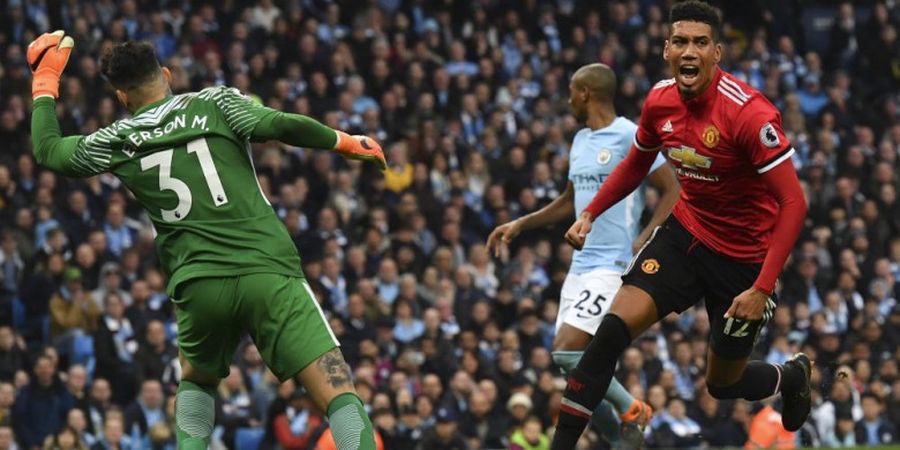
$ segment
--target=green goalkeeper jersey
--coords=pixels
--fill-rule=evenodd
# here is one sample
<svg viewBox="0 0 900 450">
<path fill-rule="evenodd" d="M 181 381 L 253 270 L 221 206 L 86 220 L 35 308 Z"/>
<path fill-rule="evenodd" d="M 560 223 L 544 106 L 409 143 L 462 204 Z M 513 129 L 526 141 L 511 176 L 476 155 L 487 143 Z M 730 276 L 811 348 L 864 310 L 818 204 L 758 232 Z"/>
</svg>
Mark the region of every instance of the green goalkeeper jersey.
<svg viewBox="0 0 900 450">
<path fill-rule="evenodd" d="M 61 138 L 52 98 L 40 98 L 35 101 L 32 129 L 36 160 L 43 165 L 68 176 L 87 177 L 106 172 L 116 175 L 130 190 L 146 210 L 155 227 L 157 251 L 164 269 L 169 276 L 168 291 L 171 296 L 179 283 L 192 278 L 229 276 L 265 272 L 302 276 L 299 256 L 291 238 L 263 193 L 256 177 L 249 142 L 276 139 L 293 144 L 321 148 L 332 148 L 336 140 L 333 130 L 307 117 L 283 113 L 259 105 L 230 87 L 212 87 L 199 92 L 171 96 L 142 108 L 129 119 L 122 119 L 90 135 Z"/>
</svg>

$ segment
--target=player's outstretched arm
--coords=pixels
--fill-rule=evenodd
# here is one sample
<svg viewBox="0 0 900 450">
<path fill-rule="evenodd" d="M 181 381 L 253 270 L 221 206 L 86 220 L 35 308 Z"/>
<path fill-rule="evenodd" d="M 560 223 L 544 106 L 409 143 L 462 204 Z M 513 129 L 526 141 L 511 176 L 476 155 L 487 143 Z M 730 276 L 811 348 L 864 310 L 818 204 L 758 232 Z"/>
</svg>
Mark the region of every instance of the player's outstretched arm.
<svg viewBox="0 0 900 450">
<path fill-rule="evenodd" d="M 565 190 L 561 195 L 539 210 L 495 228 L 489 236 L 487 242 L 488 251 L 494 250 L 495 256 L 499 256 L 502 247 L 510 242 L 523 231 L 550 225 L 572 217 L 574 213 L 574 188 L 572 182 L 567 182 Z"/>
<path fill-rule="evenodd" d="M 294 146 L 333 150 L 346 158 L 351 159 L 374 162 L 382 170 L 386 170 L 386 161 L 381 146 L 375 139 L 366 136 L 350 135 L 342 131 L 333 129 L 309 117 L 301 115 L 271 110 L 260 119 L 250 136 L 251 141 L 277 140 Z"/>
<path fill-rule="evenodd" d="M 60 78 L 74 46 L 74 41 L 71 37 L 65 36 L 63 31 L 58 30 L 52 33 L 44 33 L 29 45 L 27 51 L 27 61 L 33 73 L 32 82 L 33 107 L 31 128 L 33 151 L 36 161 L 43 166 L 70 176 L 85 176 L 94 174 L 87 166 L 90 162 L 80 161 L 77 152 L 83 136 L 62 137 L 55 109 L 55 100 L 59 95 L 59 86 Z"/>
</svg>

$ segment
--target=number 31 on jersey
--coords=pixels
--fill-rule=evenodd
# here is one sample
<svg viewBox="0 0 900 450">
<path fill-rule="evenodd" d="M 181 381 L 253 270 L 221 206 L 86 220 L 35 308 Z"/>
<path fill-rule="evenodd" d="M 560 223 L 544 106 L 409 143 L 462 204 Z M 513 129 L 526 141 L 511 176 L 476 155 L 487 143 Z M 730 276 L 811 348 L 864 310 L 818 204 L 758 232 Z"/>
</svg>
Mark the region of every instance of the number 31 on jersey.
<svg viewBox="0 0 900 450">
<path fill-rule="evenodd" d="M 165 222 L 176 222 L 185 218 L 191 210 L 193 199 L 192 193 L 185 182 L 171 176 L 172 160 L 174 149 L 167 149 L 144 157 L 140 160 L 142 172 L 159 166 L 159 182 L 160 190 L 168 190 L 174 192 L 179 200 L 174 209 L 160 209 L 161 217 Z M 199 138 L 187 143 L 187 153 L 196 155 L 212 198 L 213 204 L 218 207 L 228 203 L 228 199 L 213 161 L 210 150 L 205 138 Z"/>
</svg>

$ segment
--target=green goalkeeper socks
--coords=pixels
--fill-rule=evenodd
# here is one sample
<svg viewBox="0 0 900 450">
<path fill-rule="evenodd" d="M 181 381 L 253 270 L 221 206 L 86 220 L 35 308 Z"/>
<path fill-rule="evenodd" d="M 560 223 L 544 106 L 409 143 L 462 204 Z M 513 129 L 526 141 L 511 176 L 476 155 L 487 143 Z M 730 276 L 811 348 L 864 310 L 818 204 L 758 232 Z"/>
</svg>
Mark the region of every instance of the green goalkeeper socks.
<svg viewBox="0 0 900 450">
<path fill-rule="evenodd" d="M 215 415 L 215 402 L 214 398 L 215 388 L 210 386 L 202 386 L 186 380 L 182 380 L 178 388 L 176 396 L 175 428 L 176 434 L 177 448 L 181 450 L 207 450 L 214 425 Z"/>
<path fill-rule="evenodd" d="M 338 450 L 376 450 L 373 427 L 359 397 L 353 393 L 343 393 L 334 398 L 328 406 L 328 415 L 333 438 Z"/>
</svg>

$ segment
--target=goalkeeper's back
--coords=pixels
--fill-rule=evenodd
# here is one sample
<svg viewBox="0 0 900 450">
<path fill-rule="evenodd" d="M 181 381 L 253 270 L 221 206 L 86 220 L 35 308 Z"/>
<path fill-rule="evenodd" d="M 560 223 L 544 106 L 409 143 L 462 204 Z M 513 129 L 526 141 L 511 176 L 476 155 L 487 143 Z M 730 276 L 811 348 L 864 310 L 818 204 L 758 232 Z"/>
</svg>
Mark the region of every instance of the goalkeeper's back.
<svg viewBox="0 0 900 450">
<path fill-rule="evenodd" d="M 125 42 L 103 57 L 102 66 L 120 101 L 133 112 L 132 118 L 120 120 L 88 136 L 61 137 L 53 99 L 46 97 L 35 98 L 32 131 L 35 157 L 40 164 L 67 175 L 85 177 L 109 172 L 120 178 L 145 209 L 157 232 L 156 245 L 161 262 L 169 277 L 169 294 L 173 294 L 179 282 L 192 278 L 214 276 L 220 277 L 262 272 L 301 276 L 299 256 L 290 237 L 263 194 L 255 174 L 249 144 L 252 133 L 255 141 L 281 137 L 278 131 L 287 128 L 304 130 L 297 118 L 284 118 L 285 114 L 259 105 L 234 89 L 222 86 L 174 96 L 169 94 L 170 71 L 158 65 L 151 45 Z M 334 131 L 306 118 L 311 125 L 306 135 L 324 134 L 325 138 L 305 140 L 323 147 L 332 146 L 336 137 Z"/>
<path fill-rule="evenodd" d="M 119 177 L 145 208 L 158 233 L 156 241 L 161 262 L 169 276 L 168 293 L 173 296 L 179 283 L 190 278 L 232 276 L 262 272 L 301 276 L 299 257 L 290 237 L 265 197 L 257 180 L 249 148 L 249 141 L 278 140 L 294 146 L 332 150 L 346 158 L 375 162 L 383 171 L 387 165 L 379 143 L 365 136 L 353 136 L 330 128 L 306 116 L 285 113 L 259 105 L 231 87 L 214 87 L 195 93 L 172 96 L 169 90 L 170 72 L 158 64 L 153 47 L 149 43 L 127 42 L 110 47 L 101 60 L 101 70 L 114 88 L 119 101 L 134 114 L 131 119 L 122 119 L 88 136 L 62 137 L 55 112 L 55 99 L 59 91 L 48 80 L 58 82 L 58 72 L 42 74 L 44 81 L 33 86 L 32 143 L 37 161 L 44 166 L 67 175 L 84 177 L 109 172 Z M 52 56 L 56 70 L 65 65 L 60 52 L 72 50 L 62 46 L 43 52 Z M 29 50 L 29 62 L 37 65 L 42 46 L 32 45 Z M 60 39 L 68 44 L 61 31 L 41 37 L 52 44 Z"/>
<path fill-rule="evenodd" d="M 268 111 L 229 87 L 214 87 L 198 92 L 170 97 L 137 111 L 133 118 L 120 120 L 82 140 L 76 153 L 79 170 L 108 171 L 120 178 L 146 210 L 158 233 L 157 246 L 161 261 L 172 277 L 170 287 L 184 279 L 205 276 L 227 276 L 263 271 L 299 275 L 299 258 L 291 239 L 260 188 L 254 168 L 248 140 L 251 131 Z"/>
</svg>

